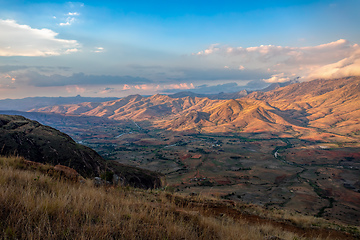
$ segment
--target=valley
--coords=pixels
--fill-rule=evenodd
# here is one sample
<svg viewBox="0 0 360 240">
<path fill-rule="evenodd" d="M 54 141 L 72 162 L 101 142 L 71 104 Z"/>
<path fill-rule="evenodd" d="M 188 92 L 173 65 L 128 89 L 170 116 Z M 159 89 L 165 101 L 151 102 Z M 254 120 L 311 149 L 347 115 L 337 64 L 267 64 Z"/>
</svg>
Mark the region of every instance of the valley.
<svg viewBox="0 0 360 240">
<path fill-rule="evenodd" d="M 165 175 L 168 190 L 184 195 L 199 195 L 240 201 L 264 206 L 269 209 L 278 208 L 288 209 L 307 215 L 314 215 L 321 216 L 327 219 L 358 225 L 360 217 L 360 143 L 353 141 L 344 142 L 321 141 L 311 141 L 294 137 L 284 138 L 275 136 L 269 137 L 264 133 L 201 133 L 194 131 L 183 131 L 177 132 L 158 129 L 148 129 L 148 122 L 137 122 L 130 120 L 113 120 L 96 117 L 62 116 L 64 115 L 29 112 L 22 115 L 52 126 L 68 134 L 77 142 L 96 150 L 103 158 L 110 160 L 115 160 L 121 163 L 159 172 Z"/>
<path fill-rule="evenodd" d="M 272 210 L 277 209 L 286 209 L 306 215 L 317 216 L 337 222 L 359 225 L 360 213 L 360 167 L 359 78 L 348 78 L 337 80 L 318 80 L 310 82 L 297 83 L 265 93 L 254 92 L 240 99 L 214 100 L 203 98 L 185 96 L 174 98 L 164 95 L 155 95 L 147 98 L 137 95 L 102 103 L 86 103 L 63 105 L 34 109 L 29 112 L 16 112 L 2 111 L 1 114 L 19 114 L 65 132 L 77 142 L 95 150 L 105 159 L 162 173 L 166 176 L 166 189 L 184 195 L 202 195 L 260 205 Z"/>
</svg>

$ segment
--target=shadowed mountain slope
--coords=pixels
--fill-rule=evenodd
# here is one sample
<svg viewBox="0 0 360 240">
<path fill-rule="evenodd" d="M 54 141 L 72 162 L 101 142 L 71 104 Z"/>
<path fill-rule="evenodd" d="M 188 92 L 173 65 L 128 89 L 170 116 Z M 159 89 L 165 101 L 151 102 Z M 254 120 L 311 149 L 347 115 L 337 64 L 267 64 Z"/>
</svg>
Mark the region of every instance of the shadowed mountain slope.
<svg viewBox="0 0 360 240">
<path fill-rule="evenodd" d="M 32 121 L 21 116 L 0 115 L 0 139 L 1 155 L 18 155 L 35 162 L 46 163 L 53 165 L 59 164 L 73 168 L 83 176 L 88 177 L 99 176 L 106 171 L 111 171 L 118 175 L 123 184 L 129 184 L 136 187 L 151 188 L 161 186 L 161 175 L 149 171 L 123 165 L 114 161 L 106 161 L 98 154 L 93 150 L 85 146 L 78 144 L 67 135 L 53 128 L 42 125 L 36 121 Z"/>
</svg>

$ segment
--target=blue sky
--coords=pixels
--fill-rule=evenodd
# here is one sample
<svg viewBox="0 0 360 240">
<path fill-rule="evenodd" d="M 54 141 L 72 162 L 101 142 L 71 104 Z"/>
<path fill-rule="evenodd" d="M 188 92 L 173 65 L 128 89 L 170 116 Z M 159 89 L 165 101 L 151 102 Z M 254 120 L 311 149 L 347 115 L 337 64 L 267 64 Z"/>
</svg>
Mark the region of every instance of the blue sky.
<svg viewBox="0 0 360 240">
<path fill-rule="evenodd" d="M 245 88 L 260 88 L 270 83 L 286 81 L 298 77 L 303 81 L 321 77 L 328 78 L 352 75 L 360 75 L 360 33 L 358 29 L 360 0 L 324 1 L 171 1 L 87 1 L 76 2 L 50 1 L 0 0 L 0 98 L 18 98 L 30 96 L 71 96 L 80 94 L 84 96 L 124 96 L 135 93 L 146 94 L 163 93 L 183 90 L 202 91 L 217 89 L 221 91 L 236 91 Z"/>
</svg>

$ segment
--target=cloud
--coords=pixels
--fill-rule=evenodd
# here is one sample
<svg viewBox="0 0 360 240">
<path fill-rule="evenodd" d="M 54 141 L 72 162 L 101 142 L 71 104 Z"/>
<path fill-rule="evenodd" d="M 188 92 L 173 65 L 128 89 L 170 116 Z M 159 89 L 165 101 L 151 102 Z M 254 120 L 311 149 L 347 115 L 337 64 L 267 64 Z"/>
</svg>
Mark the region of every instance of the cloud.
<svg viewBox="0 0 360 240">
<path fill-rule="evenodd" d="M 66 2 L 66 3 L 70 8 L 83 7 L 84 7 L 84 3 L 78 2 L 74 2 L 68 1 L 70 2 Z"/>
<path fill-rule="evenodd" d="M 315 46 L 299 47 L 295 47 L 268 45 L 262 45 L 248 48 L 238 47 L 222 46 L 218 44 L 213 44 L 207 49 L 198 52 L 192 55 L 205 57 L 211 60 L 217 59 L 220 65 L 234 68 L 240 65 L 240 70 L 248 69 L 254 69 L 255 67 L 268 70 L 272 77 L 264 78 L 268 82 L 281 82 L 286 81 L 296 76 L 301 76 L 304 80 L 312 79 L 316 76 L 333 77 L 338 76 L 360 75 L 358 70 L 359 48 L 359 44 L 352 44 L 348 41 L 344 39 L 340 39 L 336 41 Z M 325 71 L 327 73 L 320 74 Z"/>
<path fill-rule="evenodd" d="M 71 49 L 68 49 L 64 52 L 67 54 L 74 53 L 79 51 L 79 49 L 75 48 Z"/>
<path fill-rule="evenodd" d="M 61 20 L 65 22 L 62 22 L 58 24 L 61 26 L 69 26 L 76 22 L 77 21 L 77 17 L 80 16 L 80 13 L 76 11 L 72 11 L 65 14 L 64 13 L 65 19 L 64 17 L 60 17 Z M 83 4 L 75 3 L 68 2 L 70 8 L 77 8 L 85 6 Z M 56 17 L 55 18 L 56 20 Z"/>
<path fill-rule="evenodd" d="M 3 73 L 7 73 L 18 70 L 30 68 L 27 66 L 11 65 L 2 65 L 4 66 L 0 66 L 0 74 Z"/>
<path fill-rule="evenodd" d="M 16 21 L 12 20 L 0 20 L 0 30 L 1 34 L 0 43 L 0 56 L 46 56 L 66 54 L 66 53 L 75 52 L 75 49 L 79 50 L 80 44 L 76 40 L 72 40 L 58 39 L 55 37 L 59 34 L 49 29 L 34 29 L 27 25 L 19 25 Z"/>
<path fill-rule="evenodd" d="M 184 68 L 174 69 L 174 73 L 178 76 L 167 78 L 170 80 L 182 81 L 205 80 L 213 81 L 222 80 L 247 80 L 262 79 L 270 77 L 272 75 L 267 72 L 260 69 L 244 69 L 240 70 L 237 68 L 233 69 L 228 66 L 223 66 L 220 68 L 205 68 L 201 69 L 193 68 Z"/>
<path fill-rule="evenodd" d="M 235 47 L 221 46 L 218 44 L 213 44 L 207 49 L 199 52 L 194 55 L 208 55 L 217 54 L 225 56 L 233 56 L 243 57 L 243 59 L 260 60 L 258 61 L 267 62 L 273 60 L 277 60 L 289 63 L 296 63 L 323 62 L 327 62 L 332 59 L 327 58 L 329 57 L 334 58 L 339 57 L 343 57 L 352 52 L 355 45 L 351 45 L 346 39 L 341 39 L 336 41 L 316 46 L 304 47 L 293 47 L 269 45 L 264 45 L 253 47 L 244 48 L 242 47 Z"/>
<path fill-rule="evenodd" d="M 96 75 L 86 75 L 83 73 L 77 73 L 70 76 L 65 76 L 57 74 L 51 75 L 49 76 L 40 74 L 34 71 L 18 72 L 17 75 L 17 82 L 20 84 L 24 84 L 39 87 L 63 86 L 72 85 L 101 85 L 108 84 L 106 85 L 133 84 L 139 84 L 152 83 L 149 79 L 139 77 L 125 76 Z"/>
<path fill-rule="evenodd" d="M 77 85 L 73 86 L 70 86 L 66 87 L 66 91 L 69 93 L 82 93 L 86 92 L 86 89 L 82 87 L 76 86 Z"/>
<path fill-rule="evenodd" d="M 113 88 L 110 88 L 108 87 L 103 89 L 98 93 L 103 94 L 108 94 L 113 92 L 117 89 Z"/>
<path fill-rule="evenodd" d="M 173 89 L 180 90 L 178 89 L 184 90 L 193 89 L 195 88 L 193 84 L 193 83 L 182 83 L 178 84 L 171 84 L 166 86 L 166 89 Z"/>
<path fill-rule="evenodd" d="M 123 88 L 121 90 L 125 91 L 134 90 L 153 92 L 170 92 L 173 90 L 176 92 L 180 90 L 186 90 L 193 89 L 195 88 L 193 84 L 194 83 L 180 83 L 178 84 L 165 84 L 161 85 L 157 84 L 142 84 L 136 85 L 124 84 Z"/>
<path fill-rule="evenodd" d="M 244 86 L 240 86 L 236 83 L 228 83 L 224 84 L 219 84 L 214 86 L 204 85 L 198 86 L 194 89 L 192 91 L 196 93 L 200 93 L 205 94 L 211 93 L 228 92 L 235 92 L 240 91 L 244 89 Z"/>
<path fill-rule="evenodd" d="M 123 90 L 130 90 L 131 88 L 128 84 L 124 84 L 124 85 L 122 89 Z"/>
<path fill-rule="evenodd" d="M 190 90 L 195 93 L 202 94 L 216 94 L 222 92 L 230 93 L 233 92 L 238 92 L 245 89 L 257 90 L 262 89 L 268 86 L 269 84 L 261 80 L 257 81 L 251 81 L 247 84 L 242 86 L 237 84 L 238 83 L 233 82 L 222 84 L 215 85 L 211 86 L 207 84 L 202 85 L 194 87 L 192 83 L 190 88 L 172 88 L 164 89 L 163 92 L 170 93 L 175 93 L 180 91 L 178 90 Z"/>
<path fill-rule="evenodd" d="M 0 92 L 2 90 L 11 89 L 14 90 L 12 89 L 16 89 L 16 87 L 9 85 L 0 84 Z"/>
<path fill-rule="evenodd" d="M 148 65 L 132 64 L 128 64 L 127 67 L 134 69 L 140 70 L 149 69 L 162 69 L 163 67 L 159 65 Z"/>
<path fill-rule="evenodd" d="M 98 53 L 104 52 L 106 50 L 102 47 L 95 47 L 95 51 L 94 49 L 93 52 Z"/>
<path fill-rule="evenodd" d="M 70 12 L 66 15 L 73 16 L 78 16 L 81 15 L 77 12 Z"/>
<path fill-rule="evenodd" d="M 285 74 L 283 73 L 279 73 L 281 74 L 276 74 L 272 75 L 272 77 L 268 79 L 264 79 L 264 81 L 270 83 L 285 82 L 290 81 L 290 77 L 285 76 Z"/>
<path fill-rule="evenodd" d="M 66 17 L 66 22 L 61 23 L 58 25 L 63 26 L 69 26 L 73 24 L 76 20 L 74 17 L 68 17 L 67 19 Z"/>
<path fill-rule="evenodd" d="M 221 44 L 217 43 L 215 44 L 213 44 L 209 46 L 210 47 L 206 49 L 197 53 L 193 53 L 192 55 L 208 55 L 212 54 L 221 50 L 221 48 L 217 47 Z"/>
<path fill-rule="evenodd" d="M 34 70 L 45 73 L 53 72 L 59 70 L 62 72 L 66 71 L 66 72 L 71 70 L 72 69 L 71 67 L 59 66 L 55 67 L 51 66 L 34 66 L 16 65 L 0 65 L 0 74 L 3 74 L 8 73 L 12 75 L 15 75 L 19 73 L 22 74 L 24 74 L 24 70 Z"/>
<path fill-rule="evenodd" d="M 324 78 L 338 78 L 350 76 L 360 76 L 360 48 L 353 53 L 353 54 L 348 57 L 341 60 L 335 63 L 326 65 L 319 68 L 313 71 L 308 77 L 309 79 Z"/>
</svg>

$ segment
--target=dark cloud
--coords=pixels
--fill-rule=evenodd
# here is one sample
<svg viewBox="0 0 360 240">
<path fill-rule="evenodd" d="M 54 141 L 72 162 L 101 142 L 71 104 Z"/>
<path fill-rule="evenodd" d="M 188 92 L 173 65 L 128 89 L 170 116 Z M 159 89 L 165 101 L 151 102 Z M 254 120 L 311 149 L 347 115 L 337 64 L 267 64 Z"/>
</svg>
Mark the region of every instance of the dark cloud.
<svg viewBox="0 0 360 240">
<path fill-rule="evenodd" d="M 77 73 L 70 76 L 66 76 L 55 74 L 50 76 L 42 75 L 36 72 L 32 71 L 26 71 L 28 72 L 17 75 L 17 82 L 39 87 L 61 86 L 72 85 L 101 85 L 106 84 L 110 85 L 125 84 L 142 84 L 151 83 L 152 81 L 148 79 L 139 77 L 125 76 L 96 75 L 86 75 L 83 73 Z"/>
<path fill-rule="evenodd" d="M 27 69 L 29 67 L 25 66 L 9 65 L 2 65 L 4 66 L 0 66 L 0 73 L 8 73 L 14 71 L 23 69 Z"/>
<path fill-rule="evenodd" d="M 72 69 L 69 67 L 60 66 L 58 67 L 40 66 L 34 66 L 16 65 L 2 65 L 4 66 L 0 66 L 0 73 L 7 73 L 19 70 L 30 69 L 36 69 L 43 72 L 50 72 L 56 70 L 56 69 L 64 71 L 69 71 Z"/>
<path fill-rule="evenodd" d="M 108 91 L 109 90 L 114 90 L 116 88 L 104 88 L 104 90 Z"/>
<path fill-rule="evenodd" d="M 61 67 L 56 67 L 59 69 L 65 71 L 69 71 L 73 68 L 69 67 L 63 67 L 59 66 Z"/>
<path fill-rule="evenodd" d="M 9 85 L 0 84 L 0 89 L 16 89 L 16 87 Z"/>
<path fill-rule="evenodd" d="M 163 68 L 162 66 L 158 65 L 152 65 L 148 66 L 137 64 L 128 64 L 127 67 L 134 69 L 159 69 Z"/>
</svg>

